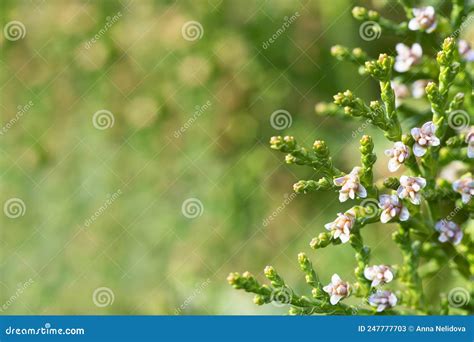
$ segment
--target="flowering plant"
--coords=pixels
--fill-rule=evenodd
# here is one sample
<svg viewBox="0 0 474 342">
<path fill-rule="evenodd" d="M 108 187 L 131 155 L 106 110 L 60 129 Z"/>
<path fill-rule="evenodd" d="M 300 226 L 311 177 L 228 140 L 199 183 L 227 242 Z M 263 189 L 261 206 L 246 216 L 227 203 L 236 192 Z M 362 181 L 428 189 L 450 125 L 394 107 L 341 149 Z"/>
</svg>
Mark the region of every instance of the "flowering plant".
<svg viewBox="0 0 474 342">
<path fill-rule="evenodd" d="M 339 192 L 339 202 L 354 202 L 354 206 L 325 225 L 326 230 L 313 239 L 309 245 L 314 249 L 321 249 L 331 245 L 348 244 L 355 252 L 355 281 L 349 283 L 348 276 L 333 275 L 330 281 L 320 279 L 305 253 L 299 253 L 298 261 L 307 283 L 312 289 L 312 296 L 297 295 L 271 265 L 266 267 L 264 273 L 272 286 L 263 285 L 250 273 L 231 273 L 227 280 L 232 286 L 255 294 L 254 302 L 259 305 L 274 302 L 290 305 L 290 314 L 464 314 L 473 313 L 474 241 L 467 228 L 474 214 L 474 181 L 471 174 L 474 154 L 474 127 L 469 125 L 474 114 L 474 94 L 472 88 L 474 82 L 473 51 L 468 42 L 459 38 L 468 14 L 473 8 L 469 8 L 460 0 L 453 0 L 448 17 L 430 7 L 414 8 L 411 0 L 400 0 L 408 20 L 399 24 L 382 17 L 379 13 L 360 7 L 353 8 L 353 17 L 365 23 L 371 23 L 374 31 L 392 33 L 413 44 L 407 45 L 400 43 L 395 47 L 396 57 L 383 53 L 375 60 L 370 60 L 367 54 L 359 48 L 352 50 L 342 46 L 332 47 L 332 54 L 340 60 L 352 62 L 359 67 L 359 73 L 373 78 L 380 83 L 381 101 L 377 100 L 367 103 L 349 90 L 334 95 L 334 103 L 316 105 L 317 113 L 362 118 L 382 131 L 388 141 L 385 162 L 390 172 L 401 171 L 404 175 L 374 181 L 373 167 L 377 159 L 372 137 L 364 135 L 360 141 L 361 165 L 346 173 L 334 166 L 328 147 L 324 141 L 316 140 L 311 150 L 300 146 L 293 136 L 275 136 L 270 139 L 271 148 L 286 153 L 286 163 L 310 166 L 315 170 L 318 180 L 300 180 L 293 187 L 296 193 L 319 191 Z M 370 248 L 363 243 L 362 232 L 369 225 L 377 222 L 398 224 L 392 237 L 403 255 L 403 262 L 398 265 L 375 265 L 371 263 Z M 427 281 L 446 267 L 467 280 L 468 285 L 439 293 L 439 300 L 427 302 L 426 294 Z M 423 112 L 407 103 L 408 97 L 429 104 L 430 110 Z M 444 175 L 453 162 L 461 164 L 460 171 L 453 180 Z M 361 300 L 355 305 L 344 304 L 344 300 L 351 295 Z M 429 52 L 433 45 L 442 46 L 435 59 Z"/>
</svg>

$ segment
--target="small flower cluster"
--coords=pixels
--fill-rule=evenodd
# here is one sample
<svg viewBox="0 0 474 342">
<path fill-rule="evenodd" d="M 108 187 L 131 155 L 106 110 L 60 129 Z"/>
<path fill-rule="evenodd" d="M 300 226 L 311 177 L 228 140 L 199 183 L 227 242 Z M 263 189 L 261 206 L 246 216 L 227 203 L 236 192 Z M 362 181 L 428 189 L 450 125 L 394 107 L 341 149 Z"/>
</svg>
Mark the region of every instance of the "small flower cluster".
<svg viewBox="0 0 474 342">
<path fill-rule="evenodd" d="M 417 40 L 408 45 L 401 43 L 395 45 L 396 57 L 383 54 L 371 61 L 366 53 L 359 48 L 351 50 L 341 46 L 332 47 L 331 53 L 340 60 L 356 64 L 361 75 L 372 77 L 380 83 L 380 100 L 374 100 L 368 104 L 349 90 L 334 95 L 334 104 L 318 104 L 316 112 L 362 118 L 382 131 L 392 147 L 385 150 L 389 173 L 404 172 L 398 177 L 388 177 L 379 181 L 374 181 L 373 167 L 377 159 L 372 138 L 365 134 L 360 141 L 361 164 L 346 174 L 334 165 L 328 147 L 324 141 L 316 140 L 311 150 L 300 146 L 293 136 L 272 137 L 270 141 L 271 148 L 286 153 L 286 163 L 309 166 L 315 170 L 317 179 L 298 181 L 293 187 L 296 193 L 306 193 L 316 191 L 330 191 L 338 193 L 338 201 L 355 203 L 348 211 L 338 213 L 335 220 L 324 225 L 325 230 L 311 241 L 310 246 L 315 250 L 338 244 L 349 245 L 355 252 L 354 282 L 345 280 L 335 273 L 324 287 L 306 254 L 300 253 L 298 260 L 308 285 L 312 287 L 312 297 L 298 296 L 273 268 L 266 268 L 265 274 L 272 286 L 262 285 L 250 274 L 232 273 L 227 280 L 235 287 L 256 294 L 254 302 L 261 305 L 272 301 L 272 294 L 286 291 L 291 314 L 374 314 L 383 312 L 417 314 L 474 313 L 473 305 L 451 309 L 444 294 L 428 302 L 422 285 L 426 277 L 431 277 L 446 266 L 468 281 L 474 275 L 474 244 L 471 234 L 464 233 L 474 216 L 474 180 L 471 172 L 474 160 L 474 126 L 461 128 L 452 125 L 454 114 L 459 113 L 474 113 L 474 93 L 471 86 L 474 82 L 474 51 L 466 40 L 454 38 L 467 10 L 461 1 L 453 1 L 449 19 L 430 6 L 419 8 L 410 8 L 407 1 L 401 0 L 409 21 L 402 23 L 396 23 L 362 7 L 354 7 L 353 14 L 357 20 L 378 22 L 384 32 L 391 32 L 407 41 L 415 37 L 410 31 L 417 31 Z M 398 229 L 391 235 L 403 255 L 403 263 L 390 265 L 370 263 L 370 248 L 364 244 L 362 234 L 373 223 L 396 224 Z M 441 42 L 441 49 L 435 57 L 424 53 L 423 45 L 428 38 Z M 431 107 L 430 120 L 425 112 L 404 102 L 408 97 L 423 101 Z M 464 171 L 451 180 L 442 178 L 453 161 L 457 162 Z M 362 299 L 362 305 L 354 306 L 344 304 L 344 299 L 351 295 Z M 402 127 L 401 122 L 412 122 L 412 127 Z M 384 288 L 389 284 L 400 289 L 392 290 Z"/>
</svg>

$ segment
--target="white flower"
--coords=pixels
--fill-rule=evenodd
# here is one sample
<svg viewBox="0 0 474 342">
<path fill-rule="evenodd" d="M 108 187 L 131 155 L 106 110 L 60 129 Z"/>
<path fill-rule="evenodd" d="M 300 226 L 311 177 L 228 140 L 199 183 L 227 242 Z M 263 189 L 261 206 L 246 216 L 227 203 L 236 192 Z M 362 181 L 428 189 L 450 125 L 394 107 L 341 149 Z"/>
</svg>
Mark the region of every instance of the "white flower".
<svg viewBox="0 0 474 342">
<path fill-rule="evenodd" d="M 420 192 L 426 185 L 426 180 L 421 177 L 412 177 L 404 175 L 400 177 L 400 185 L 397 191 L 398 196 L 402 199 L 407 198 L 409 199 L 411 203 L 418 205 L 420 204 Z"/>
<path fill-rule="evenodd" d="M 412 65 L 418 64 L 421 60 L 423 52 L 421 45 L 417 43 L 413 44 L 411 48 L 403 43 L 397 43 L 396 48 L 397 54 L 394 67 L 395 70 L 401 73 L 408 71 Z"/>
<path fill-rule="evenodd" d="M 350 294 L 350 285 L 346 282 L 342 281 L 340 277 L 336 274 L 333 274 L 331 281 L 327 286 L 323 287 L 323 290 L 330 295 L 330 302 L 332 305 L 336 305 L 341 299 L 349 296 Z"/>
<path fill-rule="evenodd" d="M 466 204 L 470 202 L 471 196 L 474 196 L 474 179 L 468 174 L 455 181 L 453 184 L 453 190 L 461 194 L 462 198 L 462 202 Z"/>
<path fill-rule="evenodd" d="M 394 90 L 396 107 L 399 107 L 401 104 L 401 100 L 407 98 L 411 95 L 410 92 L 409 88 L 404 84 L 396 80 L 395 80 L 391 82 L 392 89 Z"/>
<path fill-rule="evenodd" d="M 392 308 L 392 307 L 396 306 L 397 302 L 398 301 L 396 296 L 391 291 L 387 291 L 379 290 L 376 293 L 372 294 L 369 298 L 369 304 L 372 306 L 377 307 L 377 312 L 381 312 L 388 308 Z"/>
<path fill-rule="evenodd" d="M 367 196 L 367 192 L 363 185 L 360 183 L 359 174 L 361 167 L 354 167 L 352 171 L 347 175 L 334 179 L 334 185 L 342 187 L 340 191 L 339 198 L 340 202 L 345 202 L 349 198 L 354 199 L 356 195 L 363 199 Z"/>
<path fill-rule="evenodd" d="M 463 59 L 469 62 L 470 62 L 474 61 L 474 51 L 471 47 L 469 43 L 465 40 L 459 40 L 458 46 L 459 48 L 459 52 Z"/>
<path fill-rule="evenodd" d="M 385 155 L 386 155 L 391 158 L 390 159 L 388 163 L 388 167 L 389 171 L 394 172 L 398 170 L 401 165 L 402 164 L 407 160 L 410 154 L 409 149 L 409 148 L 400 141 L 396 142 L 395 141 L 394 147 L 391 149 L 385 150 Z"/>
<path fill-rule="evenodd" d="M 414 98 L 418 99 L 424 97 L 426 93 L 426 90 L 425 92 L 426 87 L 430 81 L 428 80 L 416 80 L 412 85 L 412 94 Z"/>
<path fill-rule="evenodd" d="M 393 218 L 398 217 L 400 221 L 404 221 L 408 220 L 409 216 L 409 212 L 407 208 L 403 206 L 403 204 L 396 195 L 381 195 L 379 198 L 379 207 L 383 210 L 380 218 L 382 223 L 387 223 Z"/>
<path fill-rule="evenodd" d="M 365 278 L 372 281 L 371 286 L 375 287 L 376 286 L 385 284 L 393 280 L 393 274 L 391 270 L 388 266 L 382 265 L 373 265 L 375 266 L 367 267 L 365 268 L 364 273 Z"/>
<path fill-rule="evenodd" d="M 415 141 L 413 148 L 413 153 L 414 151 L 415 156 L 419 157 L 423 156 L 426 152 L 427 148 L 431 146 L 437 146 L 440 144 L 440 140 L 435 136 L 435 132 L 436 128 L 433 122 L 429 121 L 424 124 L 421 128 L 414 128 L 411 130 L 411 134 Z"/>
<path fill-rule="evenodd" d="M 470 129 L 466 135 L 465 141 L 468 145 L 467 154 L 469 158 L 474 158 L 474 126 L 471 126 Z"/>
<path fill-rule="evenodd" d="M 438 240 L 443 243 L 448 241 L 456 245 L 460 243 L 463 237 L 463 233 L 460 227 L 455 222 L 446 220 L 442 220 L 435 223 L 435 228 L 440 234 Z"/>
<path fill-rule="evenodd" d="M 332 222 L 326 224 L 325 227 L 328 230 L 333 231 L 333 235 L 334 239 L 339 238 L 343 244 L 344 243 L 348 242 L 350 238 L 350 232 L 354 225 L 355 221 L 355 215 L 354 211 L 350 210 L 344 214 L 338 213 L 338 217 Z"/>
<path fill-rule="evenodd" d="M 419 30 L 424 31 L 427 33 L 431 33 L 436 29 L 437 25 L 436 15 L 434 7 L 428 6 L 429 7 L 417 8 L 413 9 L 414 18 L 410 20 L 409 24 L 408 26 L 410 30 L 415 31 Z"/>
</svg>

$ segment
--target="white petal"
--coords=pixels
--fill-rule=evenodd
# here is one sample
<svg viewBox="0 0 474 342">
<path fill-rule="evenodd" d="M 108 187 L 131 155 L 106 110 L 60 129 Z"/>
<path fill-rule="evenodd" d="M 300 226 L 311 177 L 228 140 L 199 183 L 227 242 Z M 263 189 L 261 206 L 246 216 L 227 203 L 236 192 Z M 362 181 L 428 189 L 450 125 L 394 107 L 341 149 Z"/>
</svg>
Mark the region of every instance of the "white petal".
<svg viewBox="0 0 474 342">
<path fill-rule="evenodd" d="M 341 278 L 337 275 L 339 274 L 333 274 L 332 278 L 331 276 L 331 281 L 333 284 L 341 282 Z"/>
<path fill-rule="evenodd" d="M 405 198 L 405 196 L 406 194 L 403 186 L 400 186 L 397 190 L 397 194 L 401 199 Z"/>
<path fill-rule="evenodd" d="M 345 243 L 349 241 L 350 237 L 350 235 L 348 234 L 341 234 L 339 237 L 342 243 Z"/>
<path fill-rule="evenodd" d="M 408 209 L 405 207 L 402 208 L 402 209 L 399 217 L 400 221 L 404 221 L 408 220 L 410 215 Z"/>
<path fill-rule="evenodd" d="M 345 192 L 340 192 L 339 195 L 339 201 L 341 202 L 345 202 L 348 198 L 348 194 Z"/>
<path fill-rule="evenodd" d="M 416 43 L 412 45 L 411 52 L 418 57 L 421 57 L 423 53 L 423 51 L 421 45 L 417 43 Z"/>
<path fill-rule="evenodd" d="M 346 179 L 346 177 L 344 176 L 336 178 L 333 181 L 336 186 L 342 186 L 344 183 Z"/>
<path fill-rule="evenodd" d="M 325 292 L 330 294 L 331 292 L 332 294 L 332 290 L 333 288 L 331 284 L 328 285 L 323 287 L 323 291 L 325 291 Z"/>
<path fill-rule="evenodd" d="M 358 189 L 357 194 L 360 198 L 366 198 L 367 196 L 367 192 L 364 186 L 360 185 L 359 185 Z"/>
<path fill-rule="evenodd" d="M 332 230 L 334 225 L 334 222 L 330 222 L 332 223 L 328 223 L 323 226 L 328 230 Z"/>
<path fill-rule="evenodd" d="M 330 296 L 330 302 L 332 305 L 336 305 L 342 298 L 342 296 L 334 294 Z"/>
<path fill-rule="evenodd" d="M 398 55 L 408 55 L 409 53 L 409 47 L 406 45 L 402 43 L 400 43 L 396 44 L 396 48 L 395 46 Z"/>
<path fill-rule="evenodd" d="M 417 19 L 416 18 L 412 18 L 414 19 L 411 19 L 408 26 L 410 30 L 415 31 L 420 29 L 420 25 Z"/>
<path fill-rule="evenodd" d="M 441 233 L 438 239 L 440 242 L 444 243 L 448 241 L 448 239 L 447 235 L 446 235 L 442 233 L 442 235 Z"/>
<path fill-rule="evenodd" d="M 381 312 L 385 310 L 387 306 L 386 304 L 381 304 L 379 305 L 378 306 L 376 311 L 378 312 Z"/>
<path fill-rule="evenodd" d="M 371 267 L 366 267 L 364 271 L 364 275 L 366 279 L 371 280 L 374 278 L 374 273 Z"/>
<path fill-rule="evenodd" d="M 425 179 L 421 177 L 415 177 L 415 178 L 417 182 L 420 186 L 422 188 L 424 188 L 426 185 L 426 179 Z"/>
<path fill-rule="evenodd" d="M 431 146 L 438 146 L 440 145 L 440 141 L 437 137 L 433 136 L 432 135 Z"/>
<path fill-rule="evenodd" d="M 394 69 L 398 72 L 403 73 L 408 71 L 410 67 L 410 64 L 405 61 L 399 60 L 395 62 Z"/>
<path fill-rule="evenodd" d="M 388 211 L 384 210 L 381 215 L 380 220 L 381 218 L 381 223 L 385 223 L 389 222 L 392 218 L 389 213 Z"/>
<path fill-rule="evenodd" d="M 414 139 L 418 139 L 420 136 L 420 129 L 416 127 L 414 128 L 412 128 L 411 131 L 411 135 L 412 135 Z"/>
<path fill-rule="evenodd" d="M 467 152 L 468 158 L 474 158 L 474 146 L 469 145 L 468 148 Z"/>
<path fill-rule="evenodd" d="M 426 152 L 426 148 L 425 148 L 421 146 L 417 143 L 415 143 L 413 147 L 413 151 L 415 156 L 420 157 L 422 157 Z"/>
<path fill-rule="evenodd" d="M 436 127 L 432 121 L 427 121 L 429 122 L 424 123 L 421 128 L 421 131 L 429 135 L 434 134 Z"/>
<path fill-rule="evenodd" d="M 389 160 L 388 164 L 388 168 L 390 172 L 395 172 L 399 169 L 400 165 L 400 163 L 395 159 L 393 158 Z"/>
<path fill-rule="evenodd" d="M 393 272 L 392 274 L 391 270 L 388 270 L 384 272 L 384 276 L 385 280 L 387 283 L 393 280 Z"/>
<path fill-rule="evenodd" d="M 435 10 L 433 6 L 428 6 L 424 8 L 424 13 L 426 16 L 430 16 L 431 17 L 435 15 Z"/>
</svg>

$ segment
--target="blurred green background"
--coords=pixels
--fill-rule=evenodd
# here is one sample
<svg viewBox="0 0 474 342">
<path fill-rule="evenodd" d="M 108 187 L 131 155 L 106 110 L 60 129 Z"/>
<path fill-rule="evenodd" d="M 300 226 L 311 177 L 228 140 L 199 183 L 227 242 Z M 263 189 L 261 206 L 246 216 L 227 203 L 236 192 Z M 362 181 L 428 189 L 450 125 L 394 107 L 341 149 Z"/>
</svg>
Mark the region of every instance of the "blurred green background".
<svg viewBox="0 0 474 342">
<path fill-rule="evenodd" d="M 269 149 L 268 140 L 273 135 L 294 134 L 302 144 L 310 146 L 315 139 L 326 139 L 341 170 L 349 171 L 359 161 L 357 123 L 315 116 L 314 107 L 318 101 L 329 101 L 336 92 L 350 88 L 369 100 L 378 97 L 377 83 L 358 75 L 354 66 L 333 60 L 328 50 L 335 44 L 363 47 L 375 57 L 381 52 L 394 52 L 395 38 L 387 37 L 369 43 L 358 37 L 359 24 L 349 14 L 355 2 L 344 0 L 321 1 L 263 0 L 227 1 L 218 0 L 186 1 L 121 0 L 81 1 L 2 0 L 1 4 L 2 28 L 13 20 L 23 23 L 26 36 L 13 41 L 1 36 L 1 124 L 13 123 L 0 135 L 0 204 L 17 197 L 24 203 L 22 215 L 16 218 L 0 215 L 1 239 L 0 304 L 5 314 L 282 314 L 287 309 L 274 306 L 255 307 L 249 294 L 234 290 L 225 282 L 228 272 L 249 270 L 260 277 L 264 266 L 271 264 L 300 292 L 307 291 L 296 261 L 297 252 L 306 251 L 326 282 L 335 271 L 348 280 L 353 278 L 353 251 L 349 248 L 337 247 L 315 252 L 310 250 L 309 243 L 342 208 L 334 193 L 320 193 L 290 198 L 293 182 L 312 177 L 312 170 L 284 165 L 283 156 Z M 364 236 L 373 249 L 373 262 L 398 263 L 401 258 L 390 237 L 392 225 L 370 227 Z M 404 12 L 392 1 L 357 1 L 398 20 Z M 389 144 L 368 127 L 363 133 L 374 134 L 378 153 L 377 176 L 387 175 L 386 162 L 382 152 Z M 272 112 L 283 109 L 291 114 L 292 125 L 280 132 L 269 123 Z M 102 130 L 93 125 L 93 115 L 103 109 L 113 114 L 113 126 Z M 199 199 L 196 218 L 183 216 L 182 204 L 190 198 Z M 197 40 L 185 39 L 182 29 L 189 20 L 200 24 Z M 97 305 L 93 292 L 105 286 L 109 302 Z M 277 210 L 269 225 L 263 222 Z M 274 42 L 264 45 L 275 34 Z M 97 213 L 95 221 L 86 221 Z"/>
</svg>

